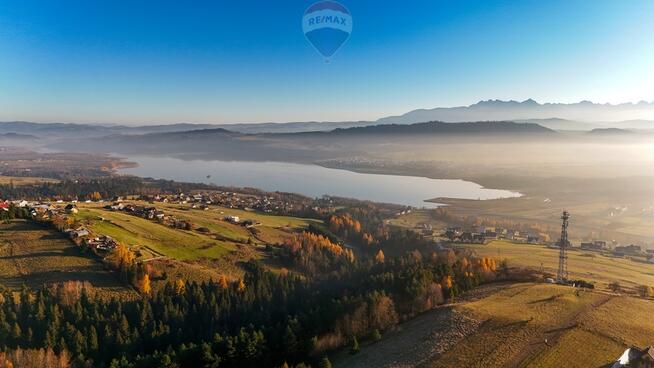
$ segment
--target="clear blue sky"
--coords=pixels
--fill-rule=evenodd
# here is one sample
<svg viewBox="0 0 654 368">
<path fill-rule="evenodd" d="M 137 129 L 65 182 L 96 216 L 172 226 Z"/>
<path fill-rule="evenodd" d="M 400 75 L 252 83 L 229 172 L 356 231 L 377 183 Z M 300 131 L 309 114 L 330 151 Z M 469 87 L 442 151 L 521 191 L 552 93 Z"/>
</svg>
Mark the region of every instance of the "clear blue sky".
<svg viewBox="0 0 654 368">
<path fill-rule="evenodd" d="M 392 5 L 376 0 L 341 0 L 353 15 L 354 28 L 350 40 L 327 65 L 302 34 L 301 17 L 312 0 L 250 1 L 142 1 L 104 0 L 56 1 L 0 0 L 0 120 L 142 123 L 199 122 L 244 122 L 373 119 L 418 108 L 471 104 L 481 99 L 535 99 L 542 102 L 574 102 L 585 99 L 611 103 L 654 99 L 654 0 L 525 0 L 521 1 L 409 0 Z"/>
</svg>

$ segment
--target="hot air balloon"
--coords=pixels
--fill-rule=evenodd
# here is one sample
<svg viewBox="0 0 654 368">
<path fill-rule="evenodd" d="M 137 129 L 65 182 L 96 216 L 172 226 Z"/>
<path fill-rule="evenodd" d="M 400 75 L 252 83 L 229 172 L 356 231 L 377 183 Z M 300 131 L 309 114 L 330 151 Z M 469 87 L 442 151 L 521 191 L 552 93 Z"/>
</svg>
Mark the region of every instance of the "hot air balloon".
<svg viewBox="0 0 654 368">
<path fill-rule="evenodd" d="M 328 0 L 318 2 L 310 6 L 305 12 L 303 19 L 303 31 L 308 40 L 319 53 L 328 61 L 341 47 L 349 38 L 352 31 L 352 18 L 350 12 L 341 4 L 337 2 Z"/>
</svg>

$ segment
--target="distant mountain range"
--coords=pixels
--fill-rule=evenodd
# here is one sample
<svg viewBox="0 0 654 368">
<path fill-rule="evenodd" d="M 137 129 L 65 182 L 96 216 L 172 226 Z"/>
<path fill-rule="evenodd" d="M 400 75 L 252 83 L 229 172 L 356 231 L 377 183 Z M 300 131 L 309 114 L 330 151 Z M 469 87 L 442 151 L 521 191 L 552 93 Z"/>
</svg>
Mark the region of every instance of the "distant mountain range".
<svg viewBox="0 0 654 368">
<path fill-rule="evenodd" d="M 594 129 L 587 134 L 594 135 L 612 136 L 619 135 L 630 135 L 635 133 L 631 131 L 623 129 L 613 128 L 607 128 L 603 129 Z"/>
<path fill-rule="evenodd" d="M 402 115 L 383 118 L 378 120 L 377 124 L 407 124 L 428 121 L 442 121 L 447 122 L 509 120 L 551 119 L 555 118 L 589 123 L 598 122 L 610 123 L 631 120 L 642 119 L 640 120 L 654 119 L 654 103 L 650 102 L 629 103 L 616 105 L 606 104 L 597 104 L 587 101 L 569 104 L 557 103 L 548 103 L 542 104 L 530 99 L 521 102 L 515 101 L 487 100 L 468 106 L 415 110 Z"/>
<path fill-rule="evenodd" d="M 232 160 L 312 162 L 341 155 L 350 156 L 361 155 L 362 146 L 392 141 L 398 144 L 408 144 L 412 141 L 426 139 L 443 142 L 459 139 L 464 139 L 477 142 L 486 142 L 490 139 L 503 139 L 527 141 L 555 138 L 559 133 L 536 124 L 508 122 L 487 122 L 453 123 L 429 122 L 425 123 L 398 125 L 382 125 L 362 127 L 342 128 L 324 132 L 271 133 L 247 134 L 229 131 L 221 128 L 204 129 L 178 132 L 150 133 L 140 135 L 130 134 L 116 134 L 92 139 L 66 138 L 53 140 L 47 143 L 47 148 L 64 151 L 117 153 L 131 155 L 168 155 L 177 157 L 200 158 L 208 157 Z"/>
<path fill-rule="evenodd" d="M 22 140 L 35 140 L 39 138 L 33 135 L 22 134 L 10 132 L 11 133 L 0 133 L 0 139 Z"/>
<path fill-rule="evenodd" d="M 371 125 L 362 127 L 340 128 L 326 132 L 317 132 L 295 133 L 291 135 L 301 136 L 305 136 L 314 134 L 334 136 L 387 135 L 397 136 L 404 135 L 416 135 L 420 136 L 431 135 L 464 135 L 468 136 L 485 135 L 483 136 L 509 134 L 513 135 L 524 134 L 553 134 L 555 131 L 537 124 L 531 123 L 521 123 L 502 121 L 494 122 L 465 122 L 459 123 L 429 122 L 410 124 L 393 124 Z"/>
<path fill-rule="evenodd" d="M 187 123 L 135 126 L 91 124 L 14 122 L 0 122 L 0 132 L 43 136 L 100 136 L 116 134 L 133 135 L 222 128 L 235 132 L 247 134 L 270 133 L 291 133 L 334 130 L 375 125 L 403 125 L 435 121 L 453 123 L 483 121 L 512 121 L 520 123 L 534 123 L 553 130 L 569 130 L 590 131 L 594 129 L 612 128 L 644 130 L 654 129 L 654 102 L 627 103 L 614 105 L 608 104 L 597 104 L 587 101 L 572 104 L 552 103 L 541 104 L 531 99 L 520 102 L 514 101 L 489 100 L 466 106 L 415 110 L 402 115 L 382 118 L 376 121 L 324 122 L 257 123 L 237 124 L 199 124 Z"/>
</svg>

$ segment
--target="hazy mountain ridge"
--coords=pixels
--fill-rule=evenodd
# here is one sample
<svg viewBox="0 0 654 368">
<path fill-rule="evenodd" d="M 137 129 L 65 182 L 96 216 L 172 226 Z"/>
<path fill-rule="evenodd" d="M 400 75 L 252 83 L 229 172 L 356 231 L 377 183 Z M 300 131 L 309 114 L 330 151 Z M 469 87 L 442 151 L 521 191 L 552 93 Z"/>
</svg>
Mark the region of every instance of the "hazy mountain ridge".
<svg viewBox="0 0 654 368">
<path fill-rule="evenodd" d="M 521 123 L 534 123 L 553 130 L 571 130 L 590 131 L 597 128 L 613 128 L 646 130 L 654 129 L 654 102 L 627 103 L 615 105 L 607 104 L 598 104 L 587 101 L 572 104 L 554 103 L 541 104 L 530 99 L 522 102 L 514 101 L 489 100 L 466 106 L 414 110 L 398 116 L 385 117 L 376 121 L 312 122 L 209 124 L 184 123 L 132 126 L 125 125 L 66 123 L 39 123 L 18 121 L 12 122 L 0 122 L 0 132 L 9 133 L 41 135 L 45 134 L 63 137 L 70 136 L 87 137 L 117 134 L 126 135 L 136 135 L 152 133 L 178 132 L 207 129 L 222 129 L 245 134 L 276 133 L 325 132 L 335 130 L 380 125 L 403 125 L 436 121 L 450 123 L 493 121 L 511 121 Z"/>
<path fill-rule="evenodd" d="M 627 120 L 654 120 L 654 102 L 625 103 L 616 105 L 606 104 L 598 104 L 587 101 L 569 104 L 559 103 L 549 103 L 541 104 L 531 99 L 522 102 L 514 101 L 491 100 L 481 101 L 475 104 L 467 106 L 414 110 L 402 115 L 386 117 L 376 121 L 381 124 L 408 124 L 423 121 L 441 121 L 448 122 L 502 120 L 512 121 L 530 119 L 551 119 L 556 118 L 584 122 L 619 122 Z"/>
<path fill-rule="evenodd" d="M 588 133 L 588 134 L 593 135 L 604 135 L 608 136 L 615 135 L 628 135 L 633 134 L 635 133 L 629 130 L 616 128 L 597 128 L 599 129 L 594 129 L 589 132 Z"/>
<path fill-rule="evenodd" d="M 324 135 L 394 135 L 421 135 L 436 134 L 455 135 L 460 134 L 464 135 L 493 134 L 549 134 L 556 133 L 552 130 L 533 123 L 520 123 L 505 121 L 451 123 L 436 121 L 411 124 L 386 124 L 372 125 L 363 127 L 341 128 L 326 132 L 313 132 L 289 134 L 289 136 L 293 135 L 304 136 L 315 134 Z"/>
</svg>

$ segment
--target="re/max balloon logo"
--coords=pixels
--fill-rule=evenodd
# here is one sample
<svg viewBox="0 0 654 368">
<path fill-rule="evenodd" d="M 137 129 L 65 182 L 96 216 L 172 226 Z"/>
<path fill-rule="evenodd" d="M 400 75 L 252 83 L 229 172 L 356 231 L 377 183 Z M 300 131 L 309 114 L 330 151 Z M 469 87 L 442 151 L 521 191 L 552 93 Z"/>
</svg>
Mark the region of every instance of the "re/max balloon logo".
<svg viewBox="0 0 654 368">
<path fill-rule="evenodd" d="M 352 30 L 352 18 L 350 12 L 340 3 L 333 1 L 320 1 L 309 7 L 305 12 L 303 19 L 303 30 L 305 35 L 309 41 L 320 54 L 328 61 L 341 47 L 350 37 Z"/>
</svg>

